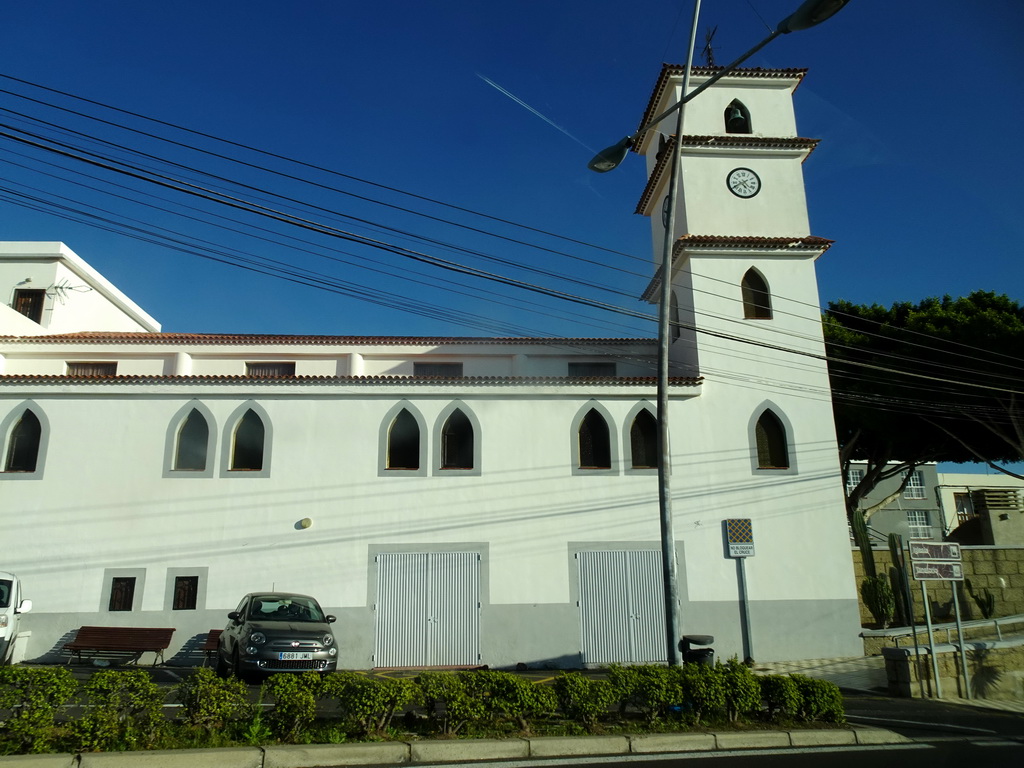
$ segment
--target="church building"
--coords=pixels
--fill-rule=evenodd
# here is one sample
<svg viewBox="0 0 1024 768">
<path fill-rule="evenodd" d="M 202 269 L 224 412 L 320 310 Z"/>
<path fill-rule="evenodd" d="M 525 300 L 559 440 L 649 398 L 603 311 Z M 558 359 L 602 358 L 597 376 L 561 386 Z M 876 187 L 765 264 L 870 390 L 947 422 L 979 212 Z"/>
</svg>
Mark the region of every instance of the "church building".
<svg viewBox="0 0 1024 768">
<path fill-rule="evenodd" d="M 658 500 L 654 339 L 281 336 L 169 332 L 64 243 L 14 242 L 0 245 L 0 504 L 4 543 L 0 569 L 18 574 L 34 608 L 22 619 L 17 659 L 57 661 L 67 640 L 83 625 L 174 627 L 168 663 L 189 663 L 210 629 L 222 628 L 243 594 L 264 589 L 312 594 L 336 620 L 339 668 L 466 666 L 566 668 L 666 660 Z M 655 257 L 646 300 L 656 301 L 670 157 L 682 152 L 672 279 L 670 444 L 681 632 L 713 635 L 716 654 L 767 661 L 860 655 L 859 622 L 813 266 L 831 242 L 810 234 L 801 168 L 817 141 L 797 136 L 792 98 L 804 71 L 747 69 L 728 75 L 688 104 L 682 138 L 651 130 L 634 149 L 646 158 L 649 179 L 636 211 L 651 218 Z M 679 100 L 682 69 L 665 65 L 640 124 Z M 740 564 L 727 547 L 725 520 L 748 520 L 754 553 Z M 690 78 L 694 88 L 717 71 L 696 66 Z"/>
</svg>

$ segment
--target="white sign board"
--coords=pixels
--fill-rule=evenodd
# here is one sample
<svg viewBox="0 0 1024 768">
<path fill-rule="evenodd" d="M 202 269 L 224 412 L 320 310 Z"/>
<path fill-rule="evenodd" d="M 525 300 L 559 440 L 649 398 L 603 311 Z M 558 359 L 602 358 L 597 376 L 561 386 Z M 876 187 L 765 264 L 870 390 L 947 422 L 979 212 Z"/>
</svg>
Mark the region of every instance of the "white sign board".
<svg viewBox="0 0 1024 768">
<path fill-rule="evenodd" d="M 753 557 L 755 553 L 752 531 L 752 521 L 748 519 L 726 519 L 725 525 L 729 556 L 735 558 Z"/>
<path fill-rule="evenodd" d="M 911 560 L 924 560 L 948 562 L 958 562 L 962 561 L 960 543 L 950 542 L 940 542 L 918 541 L 911 540 L 909 544 Z"/>
</svg>

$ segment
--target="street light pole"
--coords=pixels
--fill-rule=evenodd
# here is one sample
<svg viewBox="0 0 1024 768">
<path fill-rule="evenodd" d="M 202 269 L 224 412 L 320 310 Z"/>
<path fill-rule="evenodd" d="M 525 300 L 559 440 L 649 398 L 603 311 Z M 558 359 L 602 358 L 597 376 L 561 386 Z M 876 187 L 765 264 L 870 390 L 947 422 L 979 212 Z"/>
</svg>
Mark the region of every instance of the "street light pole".
<svg viewBox="0 0 1024 768">
<path fill-rule="evenodd" d="M 682 150 L 684 111 L 687 103 L 729 73 L 780 35 L 808 28 L 826 20 L 844 7 L 850 0 L 806 0 L 794 13 L 782 20 L 766 38 L 690 92 L 689 85 L 701 0 L 695 0 L 687 58 L 678 102 L 654 118 L 635 133 L 597 154 L 587 166 L 595 172 L 604 173 L 618 166 L 637 140 L 674 112 L 676 116 L 676 145 L 673 150 L 667 199 L 660 277 L 661 281 L 658 320 L 657 420 L 659 455 L 658 471 L 659 487 L 659 513 L 665 605 L 665 627 L 668 663 L 672 666 L 681 665 L 677 562 L 672 510 L 671 483 L 671 460 L 668 429 L 668 401 L 670 318 L 676 201 Z"/>
</svg>

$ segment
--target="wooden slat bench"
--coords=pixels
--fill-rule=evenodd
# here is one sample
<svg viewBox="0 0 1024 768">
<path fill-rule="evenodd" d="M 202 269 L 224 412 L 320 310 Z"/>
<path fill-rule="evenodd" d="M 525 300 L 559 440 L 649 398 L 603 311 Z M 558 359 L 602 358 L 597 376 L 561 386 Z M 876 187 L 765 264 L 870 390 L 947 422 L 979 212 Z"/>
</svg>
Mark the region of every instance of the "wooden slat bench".
<svg viewBox="0 0 1024 768">
<path fill-rule="evenodd" d="M 78 631 L 74 639 L 62 646 L 73 653 L 68 662 L 76 655 L 81 662 L 84 654 L 91 657 L 127 657 L 129 663 L 137 663 L 143 652 L 151 652 L 155 654 L 154 665 L 164 662 L 163 653 L 168 648 L 175 628 L 110 627 L 83 626 Z"/>
<path fill-rule="evenodd" d="M 201 649 L 205 655 L 204 662 L 204 667 L 208 660 L 215 657 L 217 651 L 219 638 L 223 631 L 220 629 L 211 629 L 208 633 Z"/>
</svg>

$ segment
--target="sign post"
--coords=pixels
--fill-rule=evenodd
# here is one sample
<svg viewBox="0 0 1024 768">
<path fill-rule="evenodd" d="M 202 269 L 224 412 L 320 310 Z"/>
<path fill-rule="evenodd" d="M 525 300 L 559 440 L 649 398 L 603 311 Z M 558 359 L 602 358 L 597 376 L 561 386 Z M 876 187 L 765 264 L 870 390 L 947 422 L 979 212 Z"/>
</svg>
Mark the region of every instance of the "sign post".
<svg viewBox="0 0 1024 768">
<path fill-rule="evenodd" d="M 925 611 L 929 642 L 929 649 L 937 699 L 942 697 L 930 613 L 925 582 L 949 580 L 951 589 L 958 633 L 961 666 L 964 682 L 965 698 L 970 698 L 970 683 L 968 675 L 956 582 L 964 580 L 960 544 L 952 542 L 943 542 L 910 541 L 910 553 L 914 578 L 920 582 Z"/>
<path fill-rule="evenodd" d="M 744 659 L 753 660 L 754 656 L 749 604 L 745 572 L 745 559 L 755 554 L 751 519 L 725 519 L 724 524 L 728 552 L 728 556 L 737 560 L 737 568 L 743 625 L 743 637 L 746 650 Z"/>
</svg>

